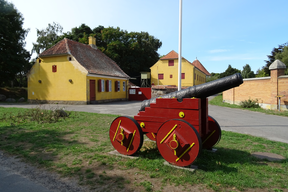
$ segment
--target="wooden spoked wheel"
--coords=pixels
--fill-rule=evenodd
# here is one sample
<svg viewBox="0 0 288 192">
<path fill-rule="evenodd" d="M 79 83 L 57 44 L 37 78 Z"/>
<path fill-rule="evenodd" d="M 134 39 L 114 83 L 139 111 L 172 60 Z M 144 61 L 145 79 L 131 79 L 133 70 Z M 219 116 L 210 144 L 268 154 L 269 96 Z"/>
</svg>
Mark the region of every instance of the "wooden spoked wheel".
<svg viewBox="0 0 288 192">
<path fill-rule="evenodd" d="M 200 136 L 196 129 L 189 123 L 183 120 L 177 119 L 172 119 L 164 122 L 158 130 L 156 140 L 157 146 L 159 151 L 164 159 L 171 164 L 179 166 L 187 166 L 192 164 L 195 160 L 199 154 L 202 148 L 202 145 Z"/>
<path fill-rule="evenodd" d="M 120 116 L 120 117 L 115 118 L 110 127 L 109 136 L 110 136 L 110 140 L 114 148 L 120 153 L 126 155 L 132 155 L 136 153 L 142 146 L 143 144 L 143 134 L 142 130 L 137 122 L 137 121 L 130 117 L 126 116 Z"/>
<path fill-rule="evenodd" d="M 146 132 L 146 135 L 150 140 L 155 141 L 156 141 L 156 136 L 158 135 L 152 132 L 148 132 L 147 134 Z"/>
<path fill-rule="evenodd" d="M 208 116 L 208 133 L 202 137 L 202 148 L 207 149 L 212 149 L 213 145 L 214 146 L 220 141 L 221 137 L 221 129 L 218 123 L 215 119 L 210 116 Z"/>
</svg>

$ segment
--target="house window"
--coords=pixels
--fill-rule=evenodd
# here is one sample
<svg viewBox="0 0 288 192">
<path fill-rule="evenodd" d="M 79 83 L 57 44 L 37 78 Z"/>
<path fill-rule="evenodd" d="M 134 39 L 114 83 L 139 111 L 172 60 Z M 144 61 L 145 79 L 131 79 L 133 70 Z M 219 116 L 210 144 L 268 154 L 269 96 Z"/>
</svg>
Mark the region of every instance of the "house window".
<svg viewBox="0 0 288 192">
<path fill-rule="evenodd" d="M 181 79 L 185 79 L 185 73 L 181 73 Z"/>
<path fill-rule="evenodd" d="M 41 59 L 39 59 L 39 65 L 41 63 Z"/>
<path fill-rule="evenodd" d="M 164 79 L 164 74 L 158 74 L 158 79 Z"/>
<path fill-rule="evenodd" d="M 169 60 L 168 62 L 168 66 L 174 66 L 174 60 Z"/>
<path fill-rule="evenodd" d="M 123 90 L 125 93 L 126 89 L 126 82 L 124 80 L 123 85 Z"/>
<path fill-rule="evenodd" d="M 170 78 L 173 78 L 173 76 L 174 75 L 170 74 Z"/>
<path fill-rule="evenodd" d="M 52 65 L 52 72 L 57 72 L 57 65 Z"/>
<path fill-rule="evenodd" d="M 120 81 L 115 81 L 115 91 L 118 92 L 120 91 Z"/>
<path fill-rule="evenodd" d="M 104 84 L 105 81 L 101 79 L 99 79 L 98 82 L 98 91 L 100 92 L 104 92 L 105 90 L 105 84 L 104 86 L 105 82 Z"/>
<path fill-rule="evenodd" d="M 112 81 L 110 80 L 106 80 L 106 92 L 111 92 L 112 90 Z"/>
<path fill-rule="evenodd" d="M 101 92 L 104 92 L 105 90 L 105 81 L 103 80 L 101 80 Z"/>
</svg>

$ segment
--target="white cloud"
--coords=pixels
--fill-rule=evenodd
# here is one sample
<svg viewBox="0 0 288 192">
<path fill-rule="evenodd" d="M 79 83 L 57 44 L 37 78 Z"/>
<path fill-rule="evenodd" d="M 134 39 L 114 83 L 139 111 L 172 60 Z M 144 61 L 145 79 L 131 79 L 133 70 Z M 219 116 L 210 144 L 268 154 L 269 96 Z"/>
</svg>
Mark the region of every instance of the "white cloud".
<svg viewBox="0 0 288 192">
<path fill-rule="evenodd" d="M 213 49 L 215 50 L 210 50 L 209 53 L 220 53 L 229 51 L 230 50 L 222 49 Z"/>
</svg>

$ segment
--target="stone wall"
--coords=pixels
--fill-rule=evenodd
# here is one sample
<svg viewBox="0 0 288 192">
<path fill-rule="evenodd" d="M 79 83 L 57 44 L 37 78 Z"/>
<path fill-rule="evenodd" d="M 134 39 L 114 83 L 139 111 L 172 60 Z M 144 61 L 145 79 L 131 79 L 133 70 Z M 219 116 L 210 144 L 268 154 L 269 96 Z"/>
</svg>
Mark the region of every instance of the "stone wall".
<svg viewBox="0 0 288 192">
<path fill-rule="evenodd" d="M 233 88 L 224 92 L 223 93 L 223 101 L 229 103 L 234 104 L 238 104 L 242 101 L 250 99 L 257 99 L 261 107 L 267 109 L 278 109 L 278 105 L 279 105 L 277 96 L 281 96 L 281 110 L 288 110 L 288 75 L 284 75 L 285 67 L 283 66 L 279 68 L 271 68 L 271 77 L 254 78 L 248 79 L 244 79 L 242 84 L 238 87 Z"/>
</svg>

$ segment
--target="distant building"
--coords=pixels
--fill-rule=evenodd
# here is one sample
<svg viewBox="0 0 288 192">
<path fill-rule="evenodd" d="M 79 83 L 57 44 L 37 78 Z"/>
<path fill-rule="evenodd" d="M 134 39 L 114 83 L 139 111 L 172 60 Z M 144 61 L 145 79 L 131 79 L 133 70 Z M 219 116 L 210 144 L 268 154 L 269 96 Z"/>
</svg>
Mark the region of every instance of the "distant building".
<svg viewBox="0 0 288 192">
<path fill-rule="evenodd" d="M 28 76 L 28 99 L 30 102 L 53 103 L 82 104 L 103 102 L 115 100 L 128 100 L 128 84 L 129 76 L 111 59 L 99 50 L 96 46 L 96 39 L 93 37 L 89 37 L 89 45 L 84 44 L 74 41 L 65 38 L 49 49 L 46 50 L 39 55 L 36 62 L 31 69 Z"/>
<path fill-rule="evenodd" d="M 156 63 L 150 68 L 151 72 L 151 84 L 154 85 L 161 85 L 178 86 L 178 53 L 176 53 L 173 49 L 171 52 L 159 59 L 157 63 Z M 192 63 L 182 57 L 182 66 L 181 81 L 182 87 L 188 87 L 204 83 L 206 82 L 206 76 L 210 76 L 211 75 L 205 68 L 197 59 L 192 62 Z"/>
</svg>

